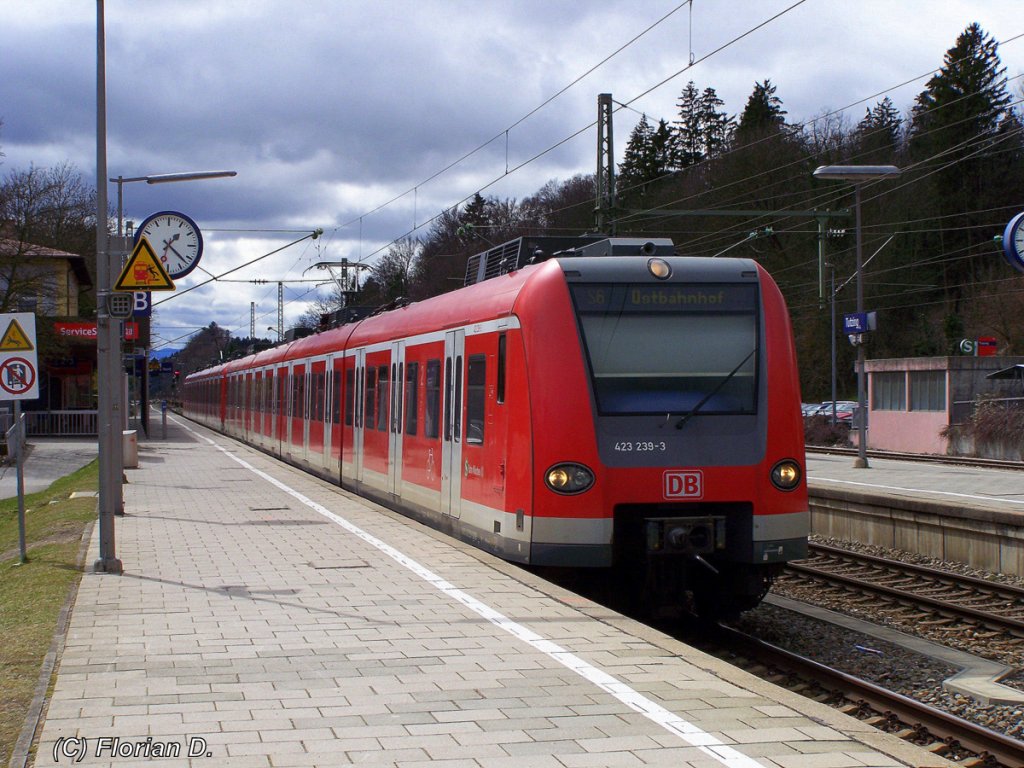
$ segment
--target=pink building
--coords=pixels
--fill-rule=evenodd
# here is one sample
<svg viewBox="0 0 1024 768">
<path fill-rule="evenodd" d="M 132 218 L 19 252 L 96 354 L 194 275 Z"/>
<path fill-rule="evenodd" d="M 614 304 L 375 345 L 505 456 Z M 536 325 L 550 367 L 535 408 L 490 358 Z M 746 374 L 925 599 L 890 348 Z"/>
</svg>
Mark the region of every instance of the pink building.
<svg viewBox="0 0 1024 768">
<path fill-rule="evenodd" d="M 872 449 L 935 454 L 951 453 L 947 439 L 941 434 L 947 426 L 963 422 L 973 411 L 975 401 L 979 396 L 1024 397 L 1020 381 L 989 379 L 988 375 L 1024 362 L 1024 357 L 963 356 L 957 357 L 906 358 L 867 360 L 865 369 L 868 380 L 868 447 Z M 856 438 L 856 429 L 850 437 Z"/>
</svg>

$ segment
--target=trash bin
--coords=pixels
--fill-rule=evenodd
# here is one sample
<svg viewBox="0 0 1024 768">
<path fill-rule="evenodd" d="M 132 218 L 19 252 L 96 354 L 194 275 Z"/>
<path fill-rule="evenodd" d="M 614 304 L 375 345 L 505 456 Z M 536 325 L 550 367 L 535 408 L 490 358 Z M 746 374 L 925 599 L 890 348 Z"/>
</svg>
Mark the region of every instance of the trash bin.
<svg viewBox="0 0 1024 768">
<path fill-rule="evenodd" d="M 123 465 L 126 468 L 138 468 L 138 455 L 137 430 L 124 430 L 122 443 Z"/>
</svg>

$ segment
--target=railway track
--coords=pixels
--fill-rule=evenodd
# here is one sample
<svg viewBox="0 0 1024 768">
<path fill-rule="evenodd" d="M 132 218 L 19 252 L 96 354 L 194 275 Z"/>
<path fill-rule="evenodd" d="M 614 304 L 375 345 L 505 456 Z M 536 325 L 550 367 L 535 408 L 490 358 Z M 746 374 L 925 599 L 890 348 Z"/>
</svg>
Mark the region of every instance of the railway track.
<svg viewBox="0 0 1024 768">
<path fill-rule="evenodd" d="M 711 641 L 719 648 L 727 648 L 741 659 L 740 666 L 762 665 L 770 669 L 769 679 L 781 684 L 781 678 L 787 678 L 806 695 L 809 682 L 821 690 L 815 698 L 826 700 L 842 697 L 845 701 L 840 709 L 934 752 L 955 758 L 961 765 L 1014 768 L 1024 765 L 1024 742 L 978 725 L 936 708 L 790 652 L 728 627 L 719 625 Z"/>
<path fill-rule="evenodd" d="M 867 450 L 868 458 L 919 462 L 923 463 L 944 464 L 1001 469 L 1024 470 L 1024 462 L 973 457 L 949 456 L 930 454 L 908 453 L 889 451 Z M 827 454 L 849 456 L 857 456 L 857 449 L 828 446 L 809 446 L 805 447 L 808 454 Z"/>
<path fill-rule="evenodd" d="M 809 549 L 812 558 L 789 564 L 784 579 L 808 579 L 875 599 L 880 598 L 890 601 L 912 612 L 934 614 L 955 622 L 1006 634 L 1017 646 L 1024 641 L 1024 588 L 913 564 L 846 550 L 812 542 Z"/>
</svg>

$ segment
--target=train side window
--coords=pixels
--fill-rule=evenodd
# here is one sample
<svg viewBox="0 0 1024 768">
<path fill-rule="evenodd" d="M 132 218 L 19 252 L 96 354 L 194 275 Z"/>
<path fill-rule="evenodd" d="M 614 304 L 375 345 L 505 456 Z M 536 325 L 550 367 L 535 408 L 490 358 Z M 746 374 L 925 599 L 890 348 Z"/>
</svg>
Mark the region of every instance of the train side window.
<svg viewBox="0 0 1024 768">
<path fill-rule="evenodd" d="M 506 334 L 499 334 L 498 341 L 496 399 L 498 403 L 504 403 L 506 390 L 506 369 L 507 341 Z"/>
<path fill-rule="evenodd" d="M 417 433 L 418 373 L 419 362 L 411 362 L 406 365 L 405 382 L 405 433 L 414 437 Z"/>
<path fill-rule="evenodd" d="M 366 428 L 375 428 L 376 382 L 376 369 L 372 367 L 366 367 L 365 399 L 364 422 Z"/>
<path fill-rule="evenodd" d="M 482 444 L 484 436 L 486 390 L 486 354 L 470 355 L 467 361 L 467 368 L 466 444 Z"/>
<path fill-rule="evenodd" d="M 376 429 L 379 431 L 388 431 L 388 408 L 389 386 L 389 377 L 388 366 L 379 366 L 378 373 L 378 404 Z"/>
<path fill-rule="evenodd" d="M 439 435 L 440 397 L 441 388 L 440 373 L 440 360 L 428 360 L 426 367 L 425 390 L 424 437 L 436 439 Z"/>
<path fill-rule="evenodd" d="M 310 408 L 310 419 L 321 423 L 324 419 L 324 394 L 325 374 L 318 372 L 311 374 L 311 380 L 310 395 L 311 399 Z"/>
<path fill-rule="evenodd" d="M 450 442 L 452 437 L 451 424 L 452 420 L 451 416 L 452 362 L 451 358 L 446 358 L 445 365 L 444 394 L 444 417 L 445 425 L 443 438 L 445 442 Z"/>
<path fill-rule="evenodd" d="M 345 402 L 344 409 L 344 422 L 346 426 L 352 426 L 354 414 L 354 393 L 355 373 L 355 369 L 348 369 L 345 373 L 345 389 L 344 398 Z"/>
<path fill-rule="evenodd" d="M 400 362 L 397 369 L 397 376 L 392 365 L 393 374 L 392 379 L 393 383 L 392 430 L 395 434 L 400 434 L 402 429 L 403 413 L 403 397 L 404 389 L 403 385 L 405 373 L 404 363 Z"/>
<path fill-rule="evenodd" d="M 332 408 L 331 412 L 332 418 L 331 423 L 338 426 L 341 422 L 342 373 L 341 368 L 337 367 L 333 370 L 332 383 Z"/>
<path fill-rule="evenodd" d="M 362 365 L 356 368 L 356 389 L 354 395 L 355 412 L 354 416 L 355 420 L 355 426 L 359 428 L 363 428 L 363 390 L 365 386 L 365 369 Z"/>
<path fill-rule="evenodd" d="M 455 405 L 453 414 L 454 418 L 453 435 L 455 442 L 460 442 L 462 438 L 462 414 L 463 392 L 463 357 L 460 355 L 456 357 L 455 374 L 455 390 L 454 399 Z"/>
</svg>

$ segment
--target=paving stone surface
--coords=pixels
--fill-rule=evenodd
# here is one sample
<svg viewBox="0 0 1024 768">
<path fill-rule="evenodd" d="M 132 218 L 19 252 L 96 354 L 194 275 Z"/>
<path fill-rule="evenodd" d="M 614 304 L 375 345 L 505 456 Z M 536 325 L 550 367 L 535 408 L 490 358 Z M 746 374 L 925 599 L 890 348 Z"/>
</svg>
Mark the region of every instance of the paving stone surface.
<svg viewBox="0 0 1024 768">
<path fill-rule="evenodd" d="M 855 721 L 754 678 L 511 566 L 200 427 L 171 421 L 168 438 L 140 444 L 140 469 L 129 471 L 125 494 L 127 516 L 116 520 L 116 544 L 124 575 L 86 574 L 82 580 L 34 765 L 150 765 L 156 756 L 162 766 L 334 766 L 338 765 L 478 767 L 673 766 L 687 768 L 777 768 L 938 766 L 949 765 Z M 324 510 L 371 536 L 360 536 L 324 514 Z M 415 563 L 413 568 L 380 548 L 379 542 Z M 278 486 L 252 470 L 274 476 Z M 98 556 L 95 540 L 87 562 Z"/>
</svg>

